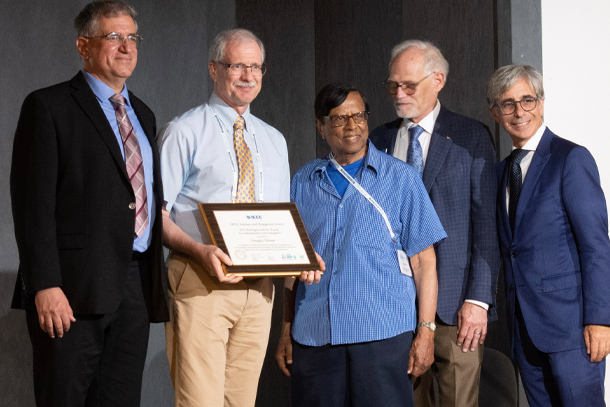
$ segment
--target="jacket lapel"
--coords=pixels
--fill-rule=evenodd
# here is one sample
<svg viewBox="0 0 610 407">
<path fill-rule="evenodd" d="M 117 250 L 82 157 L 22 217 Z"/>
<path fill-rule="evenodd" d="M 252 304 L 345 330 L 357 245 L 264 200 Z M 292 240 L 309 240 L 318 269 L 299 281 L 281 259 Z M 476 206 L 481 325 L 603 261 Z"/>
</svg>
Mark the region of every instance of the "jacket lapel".
<svg viewBox="0 0 610 407">
<path fill-rule="evenodd" d="M 517 206 L 515 221 L 515 234 L 516 234 L 525 210 L 528 205 L 540 176 L 550 157 L 550 142 L 553 136 L 547 128 L 544 133 L 538 146 L 533 155 L 532 161 L 524 179 L 522 190 Z"/>
<path fill-rule="evenodd" d="M 122 156 L 121 151 L 113 131 L 93 92 L 85 80 L 81 71 L 71 80 L 71 84 L 75 90 L 72 94 L 78 105 L 79 105 L 95 127 L 99 135 L 110 150 L 112 156 L 126 179 L 129 180 L 126 170 L 125 162 Z"/>
<path fill-rule="evenodd" d="M 451 133 L 451 123 L 446 120 L 444 113 L 445 109 L 441 107 L 441 110 L 435 124 L 433 134 L 431 135 L 431 139 L 423 174 L 423 182 L 428 193 L 429 193 L 436 177 L 441 169 L 444 165 L 444 161 L 453 142 L 449 136 Z"/>
</svg>

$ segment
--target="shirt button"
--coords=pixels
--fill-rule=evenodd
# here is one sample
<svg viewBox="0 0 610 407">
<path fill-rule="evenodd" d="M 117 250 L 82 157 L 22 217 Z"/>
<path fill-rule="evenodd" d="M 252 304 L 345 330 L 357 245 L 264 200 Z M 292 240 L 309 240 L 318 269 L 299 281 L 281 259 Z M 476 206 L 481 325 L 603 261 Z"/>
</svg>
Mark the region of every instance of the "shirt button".
<svg viewBox="0 0 610 407">
<path fill-rule="evenodd" d="M 132 203 L 129 204 L 129 209 L 134 210 L 136 209 L 136 204 L 132 202 Z"/>
</svg>

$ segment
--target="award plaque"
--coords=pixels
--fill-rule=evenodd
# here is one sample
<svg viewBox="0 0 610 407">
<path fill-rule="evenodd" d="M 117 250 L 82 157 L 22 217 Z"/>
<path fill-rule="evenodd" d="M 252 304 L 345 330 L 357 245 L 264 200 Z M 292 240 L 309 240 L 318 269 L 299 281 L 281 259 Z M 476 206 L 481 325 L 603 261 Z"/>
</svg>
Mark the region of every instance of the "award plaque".
<svg viewBox="0 0 610 407">
<path fill-rule="evenodd" d="M 222 265 L 225 273 L 246 277 L 275 276 L 287 276 L 298 275 L 303 271 L 318 270 L 319 266 L 312 246 L 295 203 L 200 203 L 199 207 L 211 236 L 213 243 L 231 258 L 233 266 Z"/>
</svg>

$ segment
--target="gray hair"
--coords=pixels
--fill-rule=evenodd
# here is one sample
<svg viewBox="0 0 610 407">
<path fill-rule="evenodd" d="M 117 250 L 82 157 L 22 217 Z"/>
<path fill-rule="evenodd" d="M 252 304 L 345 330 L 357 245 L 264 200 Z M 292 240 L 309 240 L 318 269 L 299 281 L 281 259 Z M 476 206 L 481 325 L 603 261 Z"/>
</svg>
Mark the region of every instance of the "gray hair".
<svg viewBox="0 0 610 407">
<path fill-rule="evenodd" d="M 248 30 L 239 28 L 237 29 L 227 30 L 220 33 L 215 37 L 210 46 L 209 51 L 209 62 L 217 61 L 221 62 L 224 58 L 226 44 L 233 41 L 242 42 L 253 40 L 257 43 L 260 49 L 263 63 L 265 59 L 265 49 L 262 42 L 255 34 Z"/>
<path fill-rule="evenodd" d="M 446 80 L 449 70 L 449 64 L 442 54 L 438 47 L 429 41 L 415 40 L 406 40 L 393 47 L 391 54 L 391 60 L 389 66 L 390 70 L 394 61 L 405 52 L 412 48 L 416 48 L 424 51 L 424 64 L 425 74 L 430 74 L 433 72 L 439 72 L 443 73 Z"/>
<path fill-rule="evenodd" d="M 78 37 L 93 37 L 97 34 L 99 27 L 99 22 L 100 18 L 111 18 L 123 16 L 125 15 L 131 17 L 135 24 L 136 32 L 138 27 L 136 19 L 137 14 L 134 8 L 130 5 L 120 0 L 101 0 L 89 3 L 85 7 L 78 15 L 75 19 L 74 24 Z"/>
<path fill-rule="evenodd" d="M 536 98 L 544 99 L 543 78 L 539 71 L 529 65 L 511 64 L 498 68 L 493 74 L 489 80 L 487 90 L 487 98 L 490 108 L 495 106 L 502 94 L 506 92 L 520 79 L 526 79 L 536 94 Z"/>
</svg>

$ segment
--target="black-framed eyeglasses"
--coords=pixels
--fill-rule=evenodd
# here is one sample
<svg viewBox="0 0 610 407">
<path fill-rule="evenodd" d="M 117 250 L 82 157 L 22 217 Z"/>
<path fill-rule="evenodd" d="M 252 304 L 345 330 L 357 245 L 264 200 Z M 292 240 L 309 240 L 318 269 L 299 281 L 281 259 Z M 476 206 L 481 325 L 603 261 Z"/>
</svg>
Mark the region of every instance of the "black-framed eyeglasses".
<svg viewBox="0 0 610 407">
<path fill-rule="evenodd" d="M 517 104 L 519 104 L 522 110 L 527 111 L 531 111 L 535 109 L 538 104 L 539 98 L 529 97 L 525 97 L 518 101 L 507 100 L 495 105 L 495 106 L 499 108 L 502 113 L 506 115 L 514 113 L 516 109 Z"/>
<path fill-rule="evenodd" d="M 103 35 L 91 37 L 84 37 L 88 39 L 96 38 L 100 38 L 109 41 L 113 45 L 119 45 L 124 44 L 126 39 L 129 45 L 140 46 L 144 38 L 137 34 L 130 34 L 126 36 L 116 32 L 111 32 L 111 33 Z"/>
<path fill-rule="evenodd" d="M 262 65 L 247 65 L 240 63 L 233 64 L 229 64 L 218 61 L 213 61 L 216 63 L 222 65 L 226 67 L 230 75 L 238 76 L 245 72 L 249 68 L 254 76 L 263 76 L 267 71 L 267 65 L 263 63 Z"/>
<path fill-rule="evenodd" d="M 332 127 L 342 127 L 347 125 L 351 117 L 355 124 L 361 124 L 368 121 L 369 113 L 368 111 L 362 111 L 356 113 L 352 115 L 343 115 L 323 116 L 321 117 L 330 119 Z"/>
<path fill-rule="evenodd" d="M 421 79 L 415 83 L 411 82 L 406 82 L 400 83 L 386 79 L 383 83 L 388 93 L 393 96 L 397 94 L 399 86 L 406 95 L 411 95 L 415 93 L 418 85 L 426 79 L 436 72 L 432 72 Z"/>
</svg>

